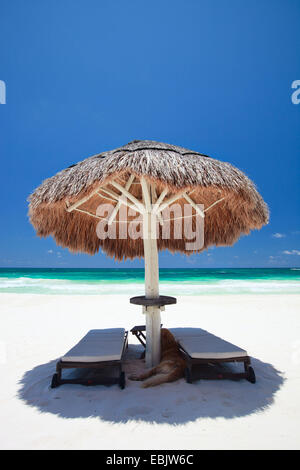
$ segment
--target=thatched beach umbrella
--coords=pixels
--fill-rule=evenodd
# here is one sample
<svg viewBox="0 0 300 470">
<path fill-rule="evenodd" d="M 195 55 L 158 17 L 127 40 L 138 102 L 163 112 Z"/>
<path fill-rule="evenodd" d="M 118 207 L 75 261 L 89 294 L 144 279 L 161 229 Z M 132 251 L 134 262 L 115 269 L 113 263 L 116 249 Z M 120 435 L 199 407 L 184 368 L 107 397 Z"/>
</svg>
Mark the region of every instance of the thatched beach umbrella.
<svg viewBox="0 0 300 470">
<path fill-rule="evenodd" d="M 158 364 L 160 357 L 160 315 L 159 286 L 158 250 L 168 249 L 172 252 L 192 253 L 199 252 L 211 246 L 233 245 L 242 234 L 247 234 L 253 229 L 259 229 L 268 222 L 268 208 L 252 182 L 239 170 L 230 164 L 181 147 L 146 140 L 131 142 L 125 146 L 90 157 L 61 171 L 41 184 L 29 197 L 29 214 L 31 222 L 40 237 L 53 236 L 58 245 L 69 248 L 72 252 L 97 253 L 99 249 L 118 260 L 145 257 L 145 303 L 147 344 L 146 349 L 146 366 Z M 197 233 L 200 229 L 204 232 L 203 243 L 190 249 L 186 246 L 191 240 L 191 233 Z M 189 222 L 188 228 L 175 235 L 175 227 L 179 220 L 180 227 Z M 177 213 L 171 216 L 169 208 L 176 203 Z M 131 234 L 123 229 L 130 226 Z M 191 210 L 187 215 L 186 207 Z M 196 224 L 200 218 L 202 224 Z"/>
</svg>

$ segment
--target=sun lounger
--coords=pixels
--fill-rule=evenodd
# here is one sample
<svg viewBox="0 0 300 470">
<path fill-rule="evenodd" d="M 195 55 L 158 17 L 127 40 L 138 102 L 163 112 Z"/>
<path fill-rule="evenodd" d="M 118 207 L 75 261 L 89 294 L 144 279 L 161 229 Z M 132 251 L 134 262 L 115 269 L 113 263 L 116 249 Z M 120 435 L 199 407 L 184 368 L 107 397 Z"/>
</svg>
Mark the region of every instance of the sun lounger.
<svg viewBox="0 0 300 470">
<path fill-rule="evenodd" d="M 252 363 L 246 351 L 200 328 L 171 328 L 170 330 L 178 342 L 180 348 L 187 362 L 187 367 L 185 372 L 186 382 L 191 383 L 197 379 L 240 379 L 244 378 L 254 384 L 256 380 L 254 371 L 250 364 Z M 145 325 L 136 326 L 130 330 L 138 339 L 145 347 L 146 336 L 144 332 L 146 331 Z M 241 362 L 244 364 L 244 372 L 237 372 L 227 371 L 220 366 L 226 363 L 230 363 Z M 197 377 L 194 373 L 195 366 L 202 366 L 197 372 Z"/>
<path fill-rule="evenodd" d="M 202 365 L 213 366 L 205 373 L 197 373 L 197 379 L 239 379 L 244 378 L 254 384 L 256 380 L 254 371 L 250 364 L 251 364 L 250 358 L 245 350 L 222 339 L 200 328 L 174 328 L 170 330 L 177 340 L 187 362 L 186 375 L 186 379 L 189 384 L 194 380 L 193 371 L 193 366 Z M 244 365 L 244 372 L 234 372 L 221 370 L 220 364 L 229 363 L 231 362 L 242 362 Z"/>
<path fill-rule="evenodd" d="M 56 372 L 53 376 L 51 386 L 53 388 L 66 383 L 73 383 L 87 385 L 118 383 L 122 390 L 125 386 L 125 375 L 122 369 L 123 357 L 128 344 L 128 332 L 121 328 L 112 328 L 114 329 L 91 330 L 70 350 L 59 360 L 56 366 Z M 96 369 L 113 368 L 116 366 L 119 371 L 118 377 L 111 377 L 107 376 L 98 378 L 62 378 L 62 369 L 78 369 L 82 368 L 89 369 Z"/>
</svg>

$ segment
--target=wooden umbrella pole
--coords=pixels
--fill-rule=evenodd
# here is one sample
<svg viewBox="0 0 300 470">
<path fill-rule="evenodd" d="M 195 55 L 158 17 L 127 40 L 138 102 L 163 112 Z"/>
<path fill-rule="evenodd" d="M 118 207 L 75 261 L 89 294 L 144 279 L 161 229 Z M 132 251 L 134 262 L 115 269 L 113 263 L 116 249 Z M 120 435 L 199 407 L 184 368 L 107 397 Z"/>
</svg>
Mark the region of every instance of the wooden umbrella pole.
<svg viewBox="0 0 300 470">
<path fill-rule="evenodd" d="M 156 214 L 153 214 L 152 210 L 151 197 L 149 189 L 149 185 L 143 178 L 141 181 L 146 211 L 143 215 L 143 237 L 144 249 L 145 271 L 145 294 L 146 298 L 157 298 L 159 295 L 159 277 L 158 254 L 156 234 Z M 160 308 L 156 306 L 149 306 L 146 310 L 146 367 L 148 368 L 156 366 L 160 361 L 161 348 L 160 341 L 160 327 L 161 323 Z"/>
</svg>

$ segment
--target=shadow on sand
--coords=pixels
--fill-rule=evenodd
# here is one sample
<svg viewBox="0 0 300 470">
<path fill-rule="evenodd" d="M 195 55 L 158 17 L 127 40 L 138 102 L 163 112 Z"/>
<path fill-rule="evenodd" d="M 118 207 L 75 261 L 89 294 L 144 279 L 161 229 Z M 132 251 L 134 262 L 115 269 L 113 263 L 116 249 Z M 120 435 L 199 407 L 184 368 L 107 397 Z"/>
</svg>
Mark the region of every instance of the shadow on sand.
<svg viewBox="0 0 300 470">
<path fill-rule="evenodd" d="M 50 413 L 66 418 L 82 418 L 93 417 L 113 423 L 125 423 L 132 420 L 155 423 L 183 424 L 195 421 L 199 418 L 215 418 L 219 417 L 230 419 L 264 411 L 272 405 L 276 393 L 283 384 L 282 374 L 271 365 L 252 358 L 252 364 L 255 371 L 257 380 L 256 384 L 252 384 L 245 380 L 236 381 L 222 380 L 204 380 L 188 384 L 182 379 L 176 382 L 146 389 L 142 389 L 139 383 L 126 379 L 126 387 L 123 391 L 116 385 L 107 386 L 101 385 L 89 387 L 71 384 L 66 384 L 54 389 L 49 388 L 52 376 L 55 371 L 56 360 L 40 365 L 25 373 L 20 383 L 21 387 L 18 393 L 19 398 L 29 405 L 36 408 L 41 412 Z M 144 368 L 144 364 L 139 358 L 142 348 L 138 345 L 129 345 L 124 369 L 127 377 L 134 370 Z"/>
</svg>

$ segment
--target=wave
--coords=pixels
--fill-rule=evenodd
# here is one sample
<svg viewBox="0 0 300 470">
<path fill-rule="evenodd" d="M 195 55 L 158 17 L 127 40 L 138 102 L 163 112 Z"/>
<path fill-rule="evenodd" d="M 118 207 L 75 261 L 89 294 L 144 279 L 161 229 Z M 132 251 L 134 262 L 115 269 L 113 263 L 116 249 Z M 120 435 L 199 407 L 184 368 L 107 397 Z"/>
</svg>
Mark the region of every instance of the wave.
<svg viewBox="0 0 300 470">
<path fill-rule="evenodd" d="M 66 295 L 105 295 L 109 294 L 118 295 L 142 295 L 144 292 L 144 284 L 143 279 L 139 280 L 116 281 L 98 280 L 89 281 L 87 280 L 74 280 L 24 277 L 14 278 L 2 277 L 0 280 L 0 292 L 5 293 L 20 293 L 43 294 Z M 235 279 L 196 280 L 173 281 L 160 280 L 160 291 L 167 295 L 206 295 L 229 294 L 300 294 L 300 282 L 295 280 L 233 280 Z"/>
</svg>

